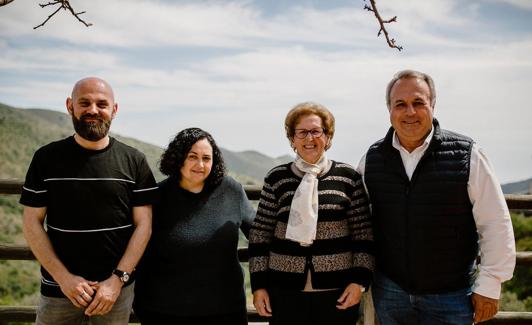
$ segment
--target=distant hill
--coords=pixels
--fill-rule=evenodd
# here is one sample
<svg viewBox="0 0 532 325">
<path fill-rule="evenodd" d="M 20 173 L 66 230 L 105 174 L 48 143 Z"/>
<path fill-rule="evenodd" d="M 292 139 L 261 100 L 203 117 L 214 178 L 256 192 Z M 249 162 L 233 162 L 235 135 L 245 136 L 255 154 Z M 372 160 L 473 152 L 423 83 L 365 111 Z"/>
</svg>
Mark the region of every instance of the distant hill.
<svg viewBox="0 0 532 325">
<path fill-rule="evenodd" d="M 508 194 L 531 194 L 532 184 L 532 178 L 529 178 L 529 179 L 521 181 L 504 184 L 502 186 L 503 193 Z"/>
<path fill-rule="evenodd" d="M 287 155 L 276 158 L 272 158 L 261 153 L 254 151 L 233 152 L 222 148 L 222 153 L 229 169 L 235 171 L 240 174 L 249 176 L 258 179 L 262 184 L 262 181 L 267 172 L 273 167 L 277 165 L 291 161 L 293 158 Z"/>
<path fill-rule="evenodd" d="M 35 150 L 41 146 L 50 142 L 64 138 L 73 134 L 73 129 L 70 115 L 61 112 L 43 109 L 22 109 L 13 107 L 0 103 L 0 178 L 8 178 L 23 179 Z M 277 158 L 272 158 L 255 151 L 235 152 L 221 148 L 230 174 L 244 184 L 260 184 L 267 171 L 278 164 L 292 160 L 291 156 L 284 156 Z M 112 136 L 125 143 L 136 148 L 145 154 L 156 178 L 160 180 L 165 177 L 158 171 L 157 164 L 163 150 L 161 147 L 143 142 L 136 139 L 122 136 L 112 133 Z"/>
</svg>

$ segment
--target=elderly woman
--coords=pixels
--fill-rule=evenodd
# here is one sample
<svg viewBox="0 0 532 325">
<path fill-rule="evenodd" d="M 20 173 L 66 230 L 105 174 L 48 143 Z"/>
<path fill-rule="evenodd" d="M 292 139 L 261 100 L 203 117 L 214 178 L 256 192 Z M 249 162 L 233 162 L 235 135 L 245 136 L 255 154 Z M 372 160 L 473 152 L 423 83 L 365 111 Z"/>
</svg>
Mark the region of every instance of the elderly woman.
<svg viewBox="0 0 532 325">
<path fill-rule="evenodd" d="M 266 175 L 257 213 L 251 229 L 249 246 L 251 282 L 255 307 L 260 315 L 270 317 L 270 324 L 355 324 L 361 295 L 370 283 L 374 263 L 373 254 L 373 239 L 369 214 L 368 199 L 360 176 L 350 165 L 329 159 L 325 153 L 330 147 L 334 132 L 334 117 L 324 106 L 313 103 L 303 103 L 294 107 L 288 114 L 285 121 L 286 136 L 296 153 L 296 161 L 275 167 Z"/>
<path fill-rule="evenodd" d="M 225 174 L 224 162 L 220 150 L 210 134 L 198 128 L 189 128 L 178 133 L 163 154 L 160 163 L 160 171 L 169 177 L 160 183 L 160 203 L 154 206 L 153 232 L 148 250 L 140 268 L 136 284 L 134 309 L 142 324 L 247 324 L 247 317 L 244 288 L 243 273 L 238 260 L 237 249 L 240 228 L 247 237 L 254 213 L 241 185 Z"/>
</svg>

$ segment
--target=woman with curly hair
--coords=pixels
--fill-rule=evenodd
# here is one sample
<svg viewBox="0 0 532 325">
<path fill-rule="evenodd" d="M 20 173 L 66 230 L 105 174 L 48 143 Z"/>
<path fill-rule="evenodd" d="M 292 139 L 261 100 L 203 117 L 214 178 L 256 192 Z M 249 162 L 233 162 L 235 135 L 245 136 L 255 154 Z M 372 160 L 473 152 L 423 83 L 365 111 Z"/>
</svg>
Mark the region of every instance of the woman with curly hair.
<svg viewBox="0 0 532 325">
<path fill-rule="evenodd" d="M 188 128 L 178 133 L 161 157 L 160 171 L 169 177 L 159 184 L 160 202 L 154 206 L 153 232 L 148 249 L 140 267 L 136 284 L 134 309 L 142 324 L 247 324 L 243 273 L 238 260 L 237 247 L 240 228 L 247 237 L 254 213 L 241 185 L 232 178 L 225 175 L 225 167 L 221 152 L 210 134 L 198 128 Z"/>
</svg>

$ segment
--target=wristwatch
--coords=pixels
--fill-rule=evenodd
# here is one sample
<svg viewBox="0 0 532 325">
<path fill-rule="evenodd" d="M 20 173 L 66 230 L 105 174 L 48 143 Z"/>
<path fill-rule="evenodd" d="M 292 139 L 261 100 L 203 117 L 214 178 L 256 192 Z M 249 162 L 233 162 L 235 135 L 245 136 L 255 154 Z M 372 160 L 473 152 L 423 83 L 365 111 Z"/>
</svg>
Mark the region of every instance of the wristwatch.
<svg viewBox="0 0 532 325">
<path fill-rule="evenodd" d="M 127 283 L 130 277 L 130 275 L 129 273 L 118 269 L 114 269 L 112 273 L 113 274 L 119 277 L 120 281 L 123 283 Z"/>
</svg>

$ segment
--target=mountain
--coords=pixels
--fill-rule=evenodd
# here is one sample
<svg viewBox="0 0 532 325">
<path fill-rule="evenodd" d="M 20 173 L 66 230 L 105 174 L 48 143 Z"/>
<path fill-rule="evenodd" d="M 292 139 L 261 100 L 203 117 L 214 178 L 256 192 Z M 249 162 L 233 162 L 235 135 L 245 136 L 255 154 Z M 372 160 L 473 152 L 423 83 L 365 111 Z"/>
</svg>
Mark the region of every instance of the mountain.
<svg viewBox="0 0 532 325">
<path fill-rule="evenodd" d="M 272 158 L 256 151 L 233 152 L 222 148 L 222 153 L 229 169 L 236 171 L 240 174 L 252 177 L 262 181 L 267 172 L 273 167 L 293 160 L 293 158 L 287 155 L 276 158 Z"/>
<path fill-rule="evenodd" d="M 0 103 L 0 178 L 23 179 L 32 157 L 36 149 L 50 142 L 64 138 L 73 134 L 72 122 L 69 115 L 61 112 L 43 109 L 23 109 L 13 107 Z M 287 155 L 277 158 L 272 158 L 255 151 L 235 152 L 221 148 L 229 173 L 243 184 L 260 184 L 268 170 L 277 165 L 294 159 Z M 112 133 L 112 136 L 125 143 L 136 148 L 145 154 L 155 176 L 159 181 L 165 177 L 157 169 L 157 163 L 163 150 L 161 147 L 143 142 L 136 139 Z"/>
<path fill-rule="evenodd" d="M 532 178 L 529 178 L 529 179 L 521 181 L 504 184 L 502 186 L 503 193 L 508 194 L 532 194 Z"/>
</svg>

